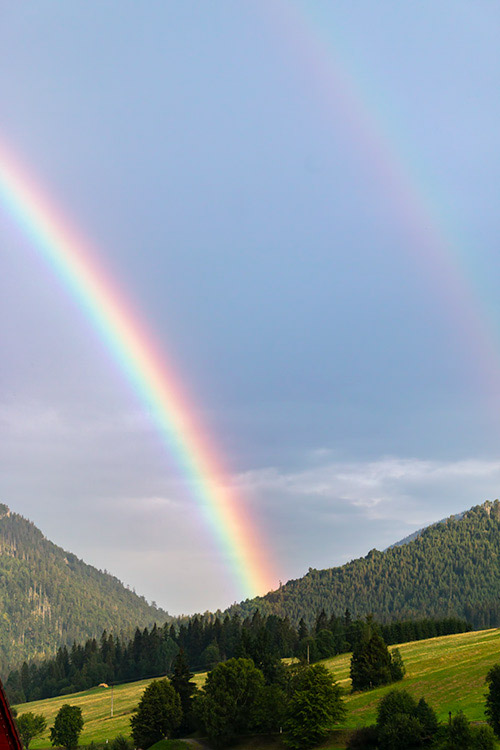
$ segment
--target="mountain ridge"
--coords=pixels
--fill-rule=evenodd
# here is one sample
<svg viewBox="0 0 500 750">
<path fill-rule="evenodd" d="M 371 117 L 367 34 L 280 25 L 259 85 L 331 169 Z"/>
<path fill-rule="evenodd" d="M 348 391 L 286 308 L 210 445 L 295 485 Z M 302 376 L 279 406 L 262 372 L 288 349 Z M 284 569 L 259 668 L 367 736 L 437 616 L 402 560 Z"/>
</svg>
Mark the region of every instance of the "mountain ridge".
<svg viewBox="0 0 500 750">
<path fill-rule="evenodd" d="M 130 634 L 136 627 L 150 626 L 155 622 L 163 623 L 171 619 L 169 615 L 129 589 L 111 573 L 101 571 L 50 541 L 31 521 L 12 511 L 3 502 L 0 506 L 0 669 L 10 668 L 23 661 L 52 654 L 57 647 L 83 641 L 88 638 L 100 636 L 104 629 Z"/>
<path fill-rule="evenodd" d="M 438 521 L 429 524 L 413 532 L 402 539 L 390 545 L 382 551 L 384 552 L 388 549 L 404 545 L 412 541 L 418 537 L 427 529 L 438 524 L 443 523 L 450 519 L 460 520 L 467 511 L 463 511 L 457 514 L 453 514 L 447 518 L 444 518 Z"/>
<path fill-rule="evenodd" d="M 489 501 L 424 528 L 411 539 L 402 540 L 383 551 L 372 549 L 365 556 L 336 567 L 318 570 L 312 568 L 301 578 L 291 580 L 276 590 L 228 608 L 227 612 L 245 617 L 258 610 L 263 614 L 286 616 L 296 625 L 302 618 L 309 627 L 323 608 L 327 615 L 343 613 L 347 609 L 356 617 L 372 614 L 381 622 L 428 617 L 456 616 L 467 619 L 474 627 L 492 627 L 500 624 L 500 503 Z"/>
</svg>

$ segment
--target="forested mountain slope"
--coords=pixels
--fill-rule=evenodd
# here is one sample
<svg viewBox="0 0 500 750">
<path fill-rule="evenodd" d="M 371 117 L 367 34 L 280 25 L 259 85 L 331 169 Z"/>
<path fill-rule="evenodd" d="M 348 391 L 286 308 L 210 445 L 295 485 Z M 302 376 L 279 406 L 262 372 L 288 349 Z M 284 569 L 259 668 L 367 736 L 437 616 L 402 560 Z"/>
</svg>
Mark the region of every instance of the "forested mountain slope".
<svg viewBox="0 0 500 750">
<path fill-rule="evenodd" d="M 384 622 L 425 617 L 441 617 L 452 615 L 464 618 L 478 629 L 500 625 L 500 504 L 497 500 L 473 508 L 468 511 L 426 528 L 414 539 L 404 544 L 392 547 L 383 552 L 372 550 L 366 556 L 339 567 L 322 570 L 311 569 L 303 578 L 289 581 L 278 590 L 230 608 L 245 615 L 258 609 L 267 614 L 273 613 L 288 617 L 296 624 L 302 617 L 310 626 L 319 611 L 340 614 L 347 608 L 355 616 L 373 613 L 376 619 Z"/>
<path fill-rule="evenodd" d="M 155 622 L 161 623 L 169 619 L 167 613 L 148 604 L 146 600 L 126 588 L 118 579 L 91 566 L 49 541 L 35 525 L 21 516 L 10 511 L 6 505 L 0 504 L 0 670 L 4 673 L 24 660 L 37 656 L 52 654 L 59 645 L 70 644 L 75 640 L 79 643 L 92 636 L 99 636 L 105 628 L 117 632 L 131 633 L 136 626 L 145 626 Z"/>
</svg>

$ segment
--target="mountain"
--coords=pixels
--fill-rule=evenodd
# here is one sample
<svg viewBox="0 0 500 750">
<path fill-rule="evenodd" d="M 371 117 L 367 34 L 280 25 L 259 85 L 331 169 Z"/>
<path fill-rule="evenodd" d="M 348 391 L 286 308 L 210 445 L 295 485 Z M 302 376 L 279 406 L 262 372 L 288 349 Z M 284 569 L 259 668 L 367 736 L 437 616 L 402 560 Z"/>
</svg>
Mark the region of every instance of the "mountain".
<svg viewBox="0 0 500 750">
<path fill-rule="evenodd" d="M 118 579 L 91 566 L 49 541 L 33 523 L 10 510 L 6 505 L 0 503 L 0 669 L 2 673 L 26 659 L 52 654 L 59 645 L 84 642 L 89 637 L 99 637 L 104 629 L 131 634 L 136 626 L 143 627 L 169 620 L 169 615 L 125 587 Z"/>
<path fill-rule="evenodd" d="M 321 570 L 310 569 L 303 578 L 289 581 L 279 589 L 268 594 L 236 605 L 229 610 L 246 617 L 257 609 L 264 613 L 288 616 L 295 625 L 302 617 L 309 626 L 323 608 L 327 614 L 341 614 L 347 609 L 356 617 L 372 613 L 376 619 L 385 622 L 426 617 L 439 618 L 453 615 L 464 618 L 478 629 L 500 625 L 500 502 L 496 500 L 478 506 L 420 531 L 415 538 L 406 540 L 381 552 L 373 548 L 365 557 L 354 560 L 340 567 Z"/>
<path fill-rule="evenodd" d="M 423 528 L 419 529 L 409 535 L 398 541 L 390 545 L 387 549 L 390 549 L 397 546 L 401 546 L 406 544 L 415 539 L 423 533 L 428 527 Z M 450 521 L 451 519 L 458 520 L 463 517 L 465 512 L 462 512 L 449 517 Z M 443 519 L 431 525 L 442 523 L 449 519 Z"/>
</svg>

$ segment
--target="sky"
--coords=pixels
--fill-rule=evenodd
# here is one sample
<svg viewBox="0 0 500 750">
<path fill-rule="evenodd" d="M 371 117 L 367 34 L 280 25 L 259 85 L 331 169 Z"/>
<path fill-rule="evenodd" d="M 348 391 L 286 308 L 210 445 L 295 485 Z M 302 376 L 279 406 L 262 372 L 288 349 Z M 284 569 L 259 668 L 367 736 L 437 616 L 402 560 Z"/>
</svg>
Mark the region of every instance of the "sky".
<svg viewBox="0 0 500 750">
<path fill-rule="evenodd" d="M 500 347 L 498 175 L 500 171 L 500 7 L 491 1 L 391 2 L 172 0 L 40 3 L 0 2 L 0 144 L 75 228 L 149 330 L 159 352 L 183 386 L 192 411 L 227 470 L 226 482 L 257 529 L 258 555 L 273 568 L 268 587 L 385 547 L 421 527 L 500 495 Z M 234 560 L 216 537 L 193 496 L 191 481 L 159 434 L 155 420 L 87 314 L 6 205 L 0 199 L 0 501 L 33 521 L 49 539 L 117 577 L 173 614 L 220 609 L 245 596 L 233 574 Z"/>
</svg>

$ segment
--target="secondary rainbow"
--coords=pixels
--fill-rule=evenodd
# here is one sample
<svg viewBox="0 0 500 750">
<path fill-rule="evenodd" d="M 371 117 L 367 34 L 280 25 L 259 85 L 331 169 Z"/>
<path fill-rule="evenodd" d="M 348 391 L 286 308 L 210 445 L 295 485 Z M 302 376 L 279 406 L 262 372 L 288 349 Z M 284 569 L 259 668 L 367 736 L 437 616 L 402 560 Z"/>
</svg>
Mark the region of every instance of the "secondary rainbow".
<svg viewBox="0 0 500 750">
<path fill-rule="evenodd" d="M 137 313 L 124 298 L 119 288 L 100 266 L 91 247 L 67 222 L 4 147 L 0 145 L 0 201 L 21 228 L 39 254 L 47 261 L 91 321 L 157 426 L 163 439 L 189 481 L 190 488 L 234 577 L 238 595 L 248 597 L 265 593 L 272 588 L 276 578 L 268 560 L 268 548 L 243 502 L 231 486 L 231 481 L 214 450 L 211 441 L 195 418 L 195 409 L 187 398 L 172 368 L 168 367 L 162 354 Z"/>
<path fill-rule="evenodd" d="M 315 14 L 321 12 L 322 4 L 283 0 L 270 0 L 259 6 L 269 26 L 274 29 L 279 48 L 292 69 L 296 68 L 299 82 L 307 82 L 308 98 L 314 92 L 323 117 L 337 128 L 343 126 L 347 147 L 363 157 L 368 179 L 372 179 L 376 190 L 385 193 L 392 206 L 394 221 L 407 233 L 403 251 L 414 255 L 416 271 L 421 273 L 437 298 L 445 300 L 445 312 L 450 318 L 458 344 L 464 348 L 464 365 L 487 386 L 492 394 L 498 394 L 498 378 L 500 371 L 500 350 L 498 346 L 498 332 L 480 289 L 474 281 L 474 270 L 470 266 L 471 253 L 455 235 L 446 208 L 446 202 L 439 193 L 436 182 L 425 168 L 425 160 L 415 152 L 413 144 L 384 97 L 376 95 L 376 85 L 364 83 L 367 77 L 354 69 L 340 34 L 334 26 Z"/>
</svg>

